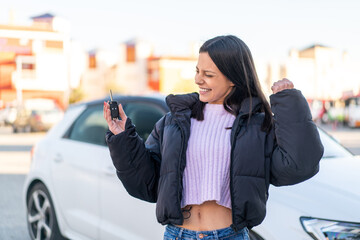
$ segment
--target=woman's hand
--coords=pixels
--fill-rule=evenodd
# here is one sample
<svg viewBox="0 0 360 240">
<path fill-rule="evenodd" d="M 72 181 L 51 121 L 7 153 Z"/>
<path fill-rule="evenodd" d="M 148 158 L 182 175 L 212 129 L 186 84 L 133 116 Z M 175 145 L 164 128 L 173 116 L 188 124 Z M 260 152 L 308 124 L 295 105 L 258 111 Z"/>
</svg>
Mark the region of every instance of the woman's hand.
<svg viewBox="0 0 360 240">
<path fill-rule="evenodd" d="M 127 118 L 127 117 L 123 109 L 121 104 L 120 103 L 118 107 L 119 111 L 119 115 L 121 119 L 122 120 L 115 119 L 111 119 L 110 106 L 108 102 L 104 102 L 104 108 L 103 113 L 105 120 L 106 120 L 109 127 L 109 130 L 115 135 L 116 135 L 124 131 L 125 129 L 125 125 Z"/>
<path fill-rule="evenodd" d="M 272 92 L 273 90 L 273 94 L 274 94 L 281 91 L 285 89 L 290 89 L 294 88 L 294 87 L 293 83 L 289 80 L 285 78 L 283 78 L 283 79 L 276 82 L 275 82 L 271 88 Z"/>
</svg>

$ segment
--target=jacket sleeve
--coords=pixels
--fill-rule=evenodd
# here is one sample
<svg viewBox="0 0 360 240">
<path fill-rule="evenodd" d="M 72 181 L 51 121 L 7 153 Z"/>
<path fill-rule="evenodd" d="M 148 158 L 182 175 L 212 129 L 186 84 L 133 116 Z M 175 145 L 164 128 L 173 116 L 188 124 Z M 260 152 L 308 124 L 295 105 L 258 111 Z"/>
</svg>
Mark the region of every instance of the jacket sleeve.
<svg viewBox="0 0 360 240">
<path fill-rule="evenodd" d="M 162 134 L 164 121 L 164 117 L 156 123 L 156 124 L 145 144 L 142 138 L 137 133 L 135 127 L 132 123 L 130 118 L 127 118 L 125 129 L 122 133 L 115 135 L 108 131 L 106 135 L 106 141 L 109 148 L 111 157 L 116 170 L 117 175 L 130 195 L 136 198 L 150 202 L 157 202 L 157 188 L 159 177 L 161 159 L 160 148 L 160 135 Z"/>
<path fill-rule="evenodd" d="M 290 185 L 302 182 L 314 176 L 319 170 L 319 162 L 323 154 L 323 146 L 321 142 L 317 127 L 313 121 L 307 101 L 299 90 L 293 89 L 286 89 L 270 96 L 270 100 L 272 111 L 274 115 L 274 123 L 275 143 L 271 158 L 271 173 L 270 182 L 276 186 Z"/>
</svg>

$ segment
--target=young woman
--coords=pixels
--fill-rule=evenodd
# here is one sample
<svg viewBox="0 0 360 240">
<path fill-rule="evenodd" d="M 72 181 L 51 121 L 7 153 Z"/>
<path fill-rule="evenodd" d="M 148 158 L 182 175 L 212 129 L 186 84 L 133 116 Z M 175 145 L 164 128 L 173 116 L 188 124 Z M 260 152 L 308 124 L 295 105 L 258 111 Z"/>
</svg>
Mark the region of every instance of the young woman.
<svg viewBox="0 0 360 240">
<path fill-rule="evenodd" d="M 318 165 L 323 153 L 323 149 L 316 126 L 313 122 L 307 102 L 299 90 L 293 89 L 293 83 L 287 79 L 280 80 L 272 86 L 273 93 L 270 97 L 271 109 L 261 89 L 250 51 L 244 42 L 232 35 L 216 37 L 205 42 L 201 47 L 196 69 L 195 82 L 199 87 L 199 92 L 181 95 L 170 95 L 165 99 L 171 111 L 158 121 L 145 144 L 137 134 L 136 129 L 119 104 L 119 112 L 122 120 L 111 120 L 109 103 L 104 103 L 104 116 L 109 126 L 109 131 L 106 137 L 112 159 L 119 178 L 130 195 L 143 200 L 157 203 L 156 208 L 157 221 L 167 226 L 163 239 L 249 239 L 248 230 L 264 220 L 269 184 L 279 186 L 299 183 L 315 175 L 318 171 Z"/>
</svg>

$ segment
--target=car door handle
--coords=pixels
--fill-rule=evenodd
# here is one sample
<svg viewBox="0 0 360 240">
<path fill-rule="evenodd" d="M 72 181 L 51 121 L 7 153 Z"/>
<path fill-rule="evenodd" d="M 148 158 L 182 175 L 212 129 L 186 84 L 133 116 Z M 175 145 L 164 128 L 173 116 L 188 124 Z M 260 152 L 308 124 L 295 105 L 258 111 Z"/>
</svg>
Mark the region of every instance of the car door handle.
<svg viewBox="0 0 360 240">
<path fill-rule="evenodd" d="M 104 170 L 104 174 L 108 176 L 113 176 L 114 175 L 116 171 L 114 167 L 113 166 L 109 166 Z"/>
<path fill-rule="evenodd" d="M 55 155 L 54 161 L 58 163 L 62 162 L 63 160 L 63 159 L 62 155 L 58 153 L 58 154 Z"/>
</svg>

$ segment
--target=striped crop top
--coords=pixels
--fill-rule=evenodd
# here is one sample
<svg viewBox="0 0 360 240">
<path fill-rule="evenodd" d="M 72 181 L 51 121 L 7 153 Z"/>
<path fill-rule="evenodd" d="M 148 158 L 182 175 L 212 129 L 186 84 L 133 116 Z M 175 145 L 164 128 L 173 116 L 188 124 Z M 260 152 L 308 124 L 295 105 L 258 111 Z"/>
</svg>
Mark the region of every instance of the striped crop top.
<svg viewBox="0 0 360 240">
<path fill-rule="evenodd" d="M 226 111 L 222 104 L 206 104 L 204 110 L 204 121 L 199 121 L 193 118 L 191 120 L 190 139 L 189 137 L 188 146 L 186 154 L 186 165 L 183 177 L 183 197 L 181 203 L 181 209 L 187 205 L 199 205 L 206 201 L 215 200 L 218 204 L 231 209 L 230 186 L 230 159 L 231 145 L 230 141 L 231 129 L 225 128 L 231 128 L 235 119 L 235 116 Z"/>
</svg>

